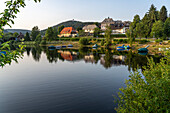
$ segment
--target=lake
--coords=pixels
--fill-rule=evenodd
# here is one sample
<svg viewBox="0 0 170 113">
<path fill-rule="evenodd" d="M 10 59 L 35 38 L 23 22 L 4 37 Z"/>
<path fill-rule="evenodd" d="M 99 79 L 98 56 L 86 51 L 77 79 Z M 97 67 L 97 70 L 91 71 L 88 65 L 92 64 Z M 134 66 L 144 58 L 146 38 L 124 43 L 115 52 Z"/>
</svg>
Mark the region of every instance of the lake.
<svg viewBox="0 0 170 113">
<path fill-rule="evenodd" d="M 143 66 L 147 64 L 147 57 L 152 57 L 156 63 L 160 61 L 160 57 L 151 56 L 151 55 L 144 56 L 132 53 L 133 52 L 121 52 L 114 50 L 97 49 L 83 48 L 75 49 L 53 50 L 49 50 L 45 47 L 36 47 L 32 48 L 26 48 L 26 50 L 23 54 L 23 59 L 19 58 L 18 63 L 15 62 L 0 69 L 0 113 L 112 113 L 116 112 L 113 107 L 116 107 L 116 103 L 114 101 L 113 95 L 115 95 L 119 92 L 119 88 L 124 87 L 125 78 L 127 80 L 129 75 L 138 65 L 141 71 Z"/>
</svg>

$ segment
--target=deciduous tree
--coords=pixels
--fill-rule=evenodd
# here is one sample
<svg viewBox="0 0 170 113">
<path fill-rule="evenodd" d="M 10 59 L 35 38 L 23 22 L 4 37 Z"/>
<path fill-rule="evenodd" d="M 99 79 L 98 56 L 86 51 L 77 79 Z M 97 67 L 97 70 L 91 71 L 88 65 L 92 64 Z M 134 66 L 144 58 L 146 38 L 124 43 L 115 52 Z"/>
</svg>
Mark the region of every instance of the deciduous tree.
<svg viewBox="0 0 170 113">
<path fill-rule="evenodd" d="M 168 37 L 170 37 L 170 17 L 168 18 L 167 18 L 164 24 L 164 34 Z"/>
<path fill-rule="evenodd" d="M 32 28 L 31 35 L 33 42 L 35 40 L 38 34 L 40 34 L 40 30 L 39 30 L 38 26 L 36 26 Z"/>
<path fill-rule="evenodd" d="M 163 26 L 163 22 L 159 20 L 160 21 L 158 21 L 154 23 L 152 28 L 151 37 L 161 38 L 163 35 L 163 29 L 164 31 Z"/>
</svg>

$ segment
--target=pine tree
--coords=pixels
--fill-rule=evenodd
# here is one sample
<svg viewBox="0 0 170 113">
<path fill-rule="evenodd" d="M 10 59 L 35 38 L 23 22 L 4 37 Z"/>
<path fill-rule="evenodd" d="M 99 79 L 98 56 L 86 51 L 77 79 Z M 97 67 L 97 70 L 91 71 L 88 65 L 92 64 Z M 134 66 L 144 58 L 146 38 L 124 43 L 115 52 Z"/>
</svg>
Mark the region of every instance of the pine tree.
<svg viewBox="0 0 170 113">
<path fill-rule="evenodd" d="M 160 11 L 160 17 L 159 17 L 161 21 L 165 22 L 167 18 L 167 10 L 165 6 L 162 6 L 161 10 Z"/>
<path fill-rule="evenodd" d="M 27 31 L 24 39 L 26 41 L 30 41 L 30 37 L 28 32 Z"/>
</svg>

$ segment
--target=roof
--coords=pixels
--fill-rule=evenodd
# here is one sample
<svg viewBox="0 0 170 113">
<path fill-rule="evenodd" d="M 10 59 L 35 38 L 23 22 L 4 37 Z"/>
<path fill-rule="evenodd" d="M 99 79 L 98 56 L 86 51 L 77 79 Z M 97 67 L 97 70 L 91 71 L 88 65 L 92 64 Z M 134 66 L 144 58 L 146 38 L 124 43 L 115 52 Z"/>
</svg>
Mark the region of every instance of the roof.
<svg viewBox="0 0 170 113">
<path fill-rule="evenodd" d="M 102 21 L 102 24 L 114 24 L 115 23 L 112 18 L 108 18 L 110 17 L 106 18 Z"/>
<path fill-rule="evenodd" d="M 76 31 L 72 28 L 74 27 L 66 27 L 59 33 L 62 34 L 71 34 L 72 31 Z"/>
<path fill-rule="evenodd" d="M 83 27 L 83 30 L 95 30 L 93 29 L 98 28 L 97 25 L 93 24 L 94 25 L 87 25 Z"/>
</svg>

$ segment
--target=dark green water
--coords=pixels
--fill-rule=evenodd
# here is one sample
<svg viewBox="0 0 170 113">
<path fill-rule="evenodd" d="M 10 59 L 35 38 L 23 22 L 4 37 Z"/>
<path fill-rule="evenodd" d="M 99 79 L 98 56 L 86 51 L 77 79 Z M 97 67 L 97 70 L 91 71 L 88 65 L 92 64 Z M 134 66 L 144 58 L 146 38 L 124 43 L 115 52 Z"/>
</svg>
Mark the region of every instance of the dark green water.
<svg viewBox="0 0 170 113">
<path fill-rule="evenodd" d="M 116 106 L 114 102 L 113 95 L 116 95 L 119 90 L 119 88 L 124 87 L 124 82 L 128 77 L 129 73 L 135 69 L 139 64 L 139 68 L 147 64 L 147 60 L 146 56 L 143 56 L 129 52 L 120 52 L 112 50 L 98 49 L 100 50 L 94 50 L 87 48 L 81 48 L 77 50 L 70 49 L 64 50 L 49 50 L 45 48 L 38 47 L 36 48 L 26 48 L 23 59 L 18 59 L 19 63 L 13 62 L 9 67 L 9 65 L 0 70 L 0 113 L 113 113 Z M 160 57 L 148 56 L 154 58 L 155 62 L 159 62 Z"/>
</svg>

